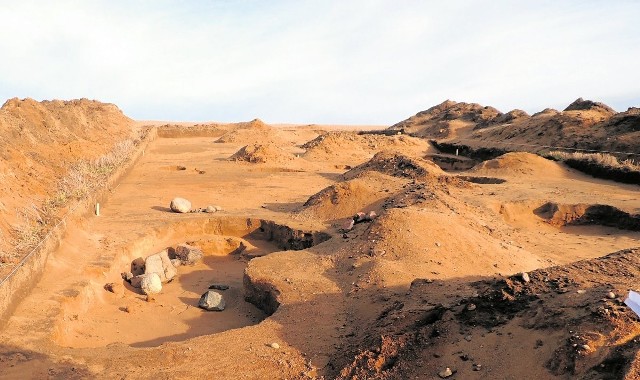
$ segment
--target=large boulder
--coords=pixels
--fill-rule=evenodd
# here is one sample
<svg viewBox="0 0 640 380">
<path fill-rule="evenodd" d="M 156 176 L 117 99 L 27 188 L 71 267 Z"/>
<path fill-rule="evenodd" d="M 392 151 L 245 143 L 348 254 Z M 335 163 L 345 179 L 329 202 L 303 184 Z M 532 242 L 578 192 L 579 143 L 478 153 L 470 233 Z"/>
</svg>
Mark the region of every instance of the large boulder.
<svg viewBox="0 0 640 380">
<path fill-rule="evenodd" d="M 210 290 L 201 296 L 198 305 L 201 308 L 210 311 L 223 311 L 225 308 L 225 302 L 223 297 L 220 293 Z"/>
<path fill-rule="evenodd" d="M 162 289 L 162 284 L 160 278 L 157 273 L 150 273 L 141 276 L 141 288 L 144 293 L 148 295 L 154 294 L 158 294 Z"/>
<path fill-rule="evenodd" d="M 170 209 L 175 212 L 180 213 L 188 213 L 191 209 L 191 202 L 183 198 L 181 198 L 177 197 L 172 200 L 170 204 Z"/>
<path fill-rule="evenodd" d="M 194 265 L 198 261 L 202 259 L 203 255 L 202 250 L 197 247 L 192 246 L 187 244 L 181 244 L 176 247 L 175 252 L 176 258 L 180 259 L 183 265 Z"/>
<path fill-rule="evenodd" d="M 145 274 L 156 273 L 159 277 L 163 283 L 172 280 L 176 276 L 177 272 L 176 267 L 172 264 L 168 254 L 168 250 L 163 250 L 163 251 L 147 257 L 145 261 Z"/>
</svg>

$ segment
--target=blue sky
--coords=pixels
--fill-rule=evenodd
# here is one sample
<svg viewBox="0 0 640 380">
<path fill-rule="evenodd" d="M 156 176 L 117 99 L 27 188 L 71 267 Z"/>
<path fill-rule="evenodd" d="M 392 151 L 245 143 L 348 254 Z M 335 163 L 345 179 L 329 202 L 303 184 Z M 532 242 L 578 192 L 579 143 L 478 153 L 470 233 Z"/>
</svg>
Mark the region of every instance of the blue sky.
<svg viewBox="0 0 640 380">
<path fill-rule="evenodd" d="M 640 104 L 640 22 L 640 2 L 634 1 L 376 1 L 304 1 L 150 1 L 0 1 L 0 98 L 70 99 L 84 97 L 117 104 L 129 116 L 138 119 L 205 121 L 242 121 L 258 117 L 268 122 L 363 124 L 392 124 L 447 99 L 492 105 L 504 112 L 517 107 L 532 113 L 547 107 L 563 108 L 578 97 L 602 101 L 620 111 Z"/>
</svg>

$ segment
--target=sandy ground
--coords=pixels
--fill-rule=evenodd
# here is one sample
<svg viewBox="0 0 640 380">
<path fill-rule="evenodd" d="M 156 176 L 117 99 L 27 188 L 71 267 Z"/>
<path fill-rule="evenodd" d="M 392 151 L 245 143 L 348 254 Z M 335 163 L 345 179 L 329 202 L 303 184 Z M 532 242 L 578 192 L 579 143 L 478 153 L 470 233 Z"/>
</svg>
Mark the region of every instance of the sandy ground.
<svg viewBox="0 0 640 380">
<path fill-rule="evenodd" d="M 211 137 L 158 139 L 102 207 L 101 215 L 70 227 L 64 243 L 50 258 L 43 277 L 0 332 L 0 377 L 5 378 L 290 378 L 337 377 L 370 342 L 372 333 L 381 331 L 375 320 L 384 321 L 395 302 L 405 296 L 416 277 L 442 281 L 443 287 L 425 292 L 432 304 L 469 290 L 469 281 L 575 262 L 639 245 L 640 232 L 605 226 L 553 226 L 534 212 L 545 203 L 578 204 L 607 204 L 632 214 L 640 212 L 639 187 L 598 180 L 563 167 L 546 167 L 529 161 L 457 174 L 506 179 L 502 184 L 478 184 L 448 179 L 374 176 L 378 189 L 366 198 L 358 191 L 345 196 L 364 211 L 375 209 L 381 216 L 372 223 L 359 224 L 345 235 L 337 229 L 345 220 L 323 220 L 303 207 L 309 197 L 329 186 L 344 181 L 346 145 L 338 153 L 314 160 L 298 156 L 284 164 L 254 164 L 227 161 L 244 144 L 219 144 Z M 484 371 L 459 370 L 455 378 L 550 378 L 554 377 L 541 363 L 551 354 L 560 333 L 528 330 L 515 324 L 483 341 L 458 339 L 438 352 L 439 357 L 457 355 L 461 349 L 473 351 L 483 361 Z M 210 247 L 198 265 L 178 268 L 178 278 L 165 286 L 152 303 L 120 279 L 131 260 L 186 241 Z M 280 251 L 274 244 L 242 234 L 242 218 L 258 218 L 309 231 L 326 231 L 332 239 L 301 251 Z M 280 307 L 271 316 L 244 300 L 247 280 L 274 288 Z M 213 282 L 227 283 L 227 310 L 208 313 L 196 307 L 199 296 Z M 167 209 L 171 198 L 178 196 L 190 199 L 194 207 L 220 205 L 224 210 L 214 214 L 174 214 Z M 291 132 L 290 144 L 282 147 L 294 156 L 301 151 L 299 146 L 317 136 L 313 129 Z M 445 362 L 431 356 L 411 375 L 416 378 L 434 378 Z M 355 156 L 349 166 L 359 165 L 375 154 L 376 147 Z M 426 145 L 403 150 L 417 160 L 430 150 Z M 241 240 L 251 247 L 252 255 L 230 254 Z M 122 292 L 111 293 L 102 288 L 107 283 L 122 284 Z M 321 207 L 341 208 L 340 200 L 329 201 Z M 531 350 L 539 340 L 546 342 L 540 350 Z M 222 231 L 212 225 L 230 225 Z"/>
</svg>

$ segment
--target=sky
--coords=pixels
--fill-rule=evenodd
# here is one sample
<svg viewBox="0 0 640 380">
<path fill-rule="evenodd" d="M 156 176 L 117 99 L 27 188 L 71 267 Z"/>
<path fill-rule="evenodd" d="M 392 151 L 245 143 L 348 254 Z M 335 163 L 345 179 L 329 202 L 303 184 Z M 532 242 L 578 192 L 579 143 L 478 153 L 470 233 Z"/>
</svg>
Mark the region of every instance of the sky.
<svg viewBox="0 0 640 380">
<path fill-rule="evenodd" d="M 271 123 L 365 124 L 390 125 L 447 99 L 493 106 L 504 112 L 517 108 L 533 113 L 548 107 L 562 109 L 579 97 L 604 102 L 620 112 L 640 104 L 640 1 L 624 0 L 449 1 L 371 0 L 217 0 L 183 1 L 0 0 L 0 102 L 15 97 L 40 100 L 87 98 L 116 104 L 130 117 L 140 120 L 207 121 L 235 122 L 258 118 Z"/>
</svg>

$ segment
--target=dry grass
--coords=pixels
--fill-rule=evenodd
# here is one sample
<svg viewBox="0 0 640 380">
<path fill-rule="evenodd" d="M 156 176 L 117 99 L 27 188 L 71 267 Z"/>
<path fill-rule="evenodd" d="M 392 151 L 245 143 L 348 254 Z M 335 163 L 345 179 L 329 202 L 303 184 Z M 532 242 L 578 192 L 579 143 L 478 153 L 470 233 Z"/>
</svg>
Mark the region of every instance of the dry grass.
<svg viewBox="0 0 640 380">
<path fill-rule="evenodd" d="M 44 235 L 47 223 L 43 217 L 41 210 L 40 211 L 34 203 L 29 206 L 24 208 L 19 211 L 19 217 L 22 222 L 14 227 L 14 232 L 16 236 L 14 248 L 18 252 L 22 252 L 31 248 L 38 244 L 38 243 Z"/>
<path fill-rule="evenodd" d="M 572 160 L 585 161 L 599 165 L 603 167 L 629 171 L 640 171 L 640 164 L 630 159 L 623 160 L 621 161 L 613 155 L 600 153 L 586 153 L 574 152 L 570 153 L 559 151 L 553 151 L 548 154 L 551 158 L 560 161 Z"/>
<path fill-rule="evenodd" d="M 70 199 L 81 199 L 87 196 L 94 190 L 104 185 L 105 182 L 113 171 L 124 163 L 129 158 L 135 147 L 134 141 L 129 139 L 116 144 L 111 152 L 93 161 L 87 161 L 85 160 L 78 162 L 60 182 L 58 191 L 54 196 L 52 200 L 54 204 L 66 203 Z"/>
<path fill-rule="evenodd" d="M 9 252 L 0 251 L 0 267 L 9 263 L 13 263 L 22 256 L 36 247 L 42 240 L 46 234 L 59 220 L 60 209 L 66 206 L 73 201 L 85 198 L 99 188 L 105 185 L 110 175 L 130 158 L 140 138 L 121 141 L 115 145 L 112 151 L 92 161 L 83 160 L 71 167 L 67 175 L 60 180 L 57 191 L 39 207 L 33 204 L 18 211 L 20 222 L 13 226 L 12 243 L 13 249 Z"/>
</svg>

